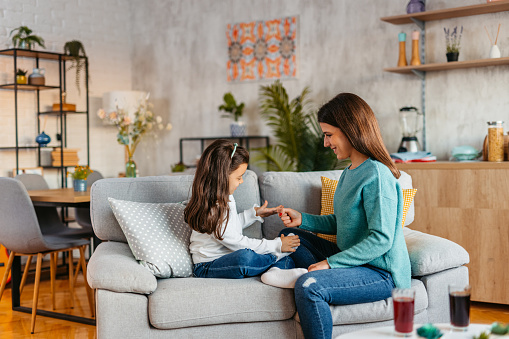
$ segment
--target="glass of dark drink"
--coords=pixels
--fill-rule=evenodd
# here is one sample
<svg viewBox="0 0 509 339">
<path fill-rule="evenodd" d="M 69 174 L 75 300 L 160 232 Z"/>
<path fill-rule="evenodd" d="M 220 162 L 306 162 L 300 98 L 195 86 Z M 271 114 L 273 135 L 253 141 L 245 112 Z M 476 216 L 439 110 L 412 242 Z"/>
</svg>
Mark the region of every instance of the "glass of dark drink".
<svg viewBox="0 0 509 339">
<path fill-rule="evenodd" d="M 405 289 L 395 288 L 392 292 L 393 303 L 394 309 L 394 317 L 395 331 L 397 335 L 402 336 L 411 336 L 413 331 L 414 309 L 415 294 L 415 290 L 411 289 Z"/>
<path fill-rule="evenodd" d="M 453 330 L 466 331 L 468 330 L 470 319 L 470 304 L 471 288 L 468 284 L 466 285 L 449 285 L 448 289 L 449 293 L 450 319 Z"/>
</svg>

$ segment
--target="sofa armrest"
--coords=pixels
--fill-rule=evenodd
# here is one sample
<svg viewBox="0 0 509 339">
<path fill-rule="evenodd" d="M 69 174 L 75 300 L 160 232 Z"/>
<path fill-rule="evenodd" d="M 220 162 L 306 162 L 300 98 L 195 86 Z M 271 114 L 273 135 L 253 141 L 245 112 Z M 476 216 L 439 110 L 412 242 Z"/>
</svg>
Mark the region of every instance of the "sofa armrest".
<svg viewBox="0 0 509 339">
<path fill-rule="evenodd" d="M 157 286 L 157 280 L 152 273 L 136 261 L 128 245 L 124 243 L 110 241 L 101 243 L 94 252 L 88 263 L 87 272 L 87 280 L 90 286 L 94 289 L 104 289 L 116 292 L 128 292 L 142 294 L 150 294 L 156 290 Z"/>
<path fill-rule="evenodd" d="M 410 229 L 405 226 L 404 231 L 405 239 L 409 254 L 411 264 L 412 276 L 423 276 L 439 272 L 464 265 L 469 263 L 469 254 L 463 247 L 449 240 Z"/>
</svg>

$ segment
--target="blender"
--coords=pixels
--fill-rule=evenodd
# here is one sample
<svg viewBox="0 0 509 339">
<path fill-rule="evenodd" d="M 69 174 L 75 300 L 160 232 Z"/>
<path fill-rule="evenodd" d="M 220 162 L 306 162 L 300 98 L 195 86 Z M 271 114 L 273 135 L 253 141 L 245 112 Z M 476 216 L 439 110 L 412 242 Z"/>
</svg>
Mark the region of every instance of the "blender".
<svg viewBox="0 0 509 339">
<path fill-rule="evenodd" d="M 421 122 L 422 114 L 418 111 L 416 107 L 411 106 L 401 107 L 400 112 L 400 126 L 402 131 L 403 137 L 398 149 L 398 153 L 405 152 L 416 152 L 421 151 L 421 147 L 419 143 L 416 135 L 421 129 Z"/>
</svg>

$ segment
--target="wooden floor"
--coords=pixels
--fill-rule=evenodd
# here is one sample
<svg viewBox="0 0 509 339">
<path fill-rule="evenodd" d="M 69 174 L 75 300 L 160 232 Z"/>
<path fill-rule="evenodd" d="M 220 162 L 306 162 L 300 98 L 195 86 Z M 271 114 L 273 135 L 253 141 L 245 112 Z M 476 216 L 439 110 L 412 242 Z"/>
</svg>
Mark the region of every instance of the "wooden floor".
<svg viewBox="0 0 509 339">
<path fill-rule="evenodd" d="M 82 338 L 96 338 L 95 326 L 87 325 L 40 316 L 36 318 L 35 334 L 30 335 L 30 323 L 31 315 L 23 312 L 12 312 L 11 307 L 11 290 L 7 288 L 0 303 L 0 337 L 4 339 L 35 338 L 53 339 Z M 71 309 L 68 300 L 69 296 L 68 287 L 68 282 L 66 278 L 57 279 L 56 312 L 72 314 L 77 316 L 90 317 L 90 311 L 88 306 L 83 277 L 80 273 L 77 283 L 75 308 Z M 471 322 L 489 324 L 497 321 L 509 324 L 509 305 L 501 305 L 481 303 L 473 303 L 471 310 Z M 39 304 L 39 309 L 52 311 L 49 281 L 41 281 Z M 31 307 L 33 292 L 33 283 L 28 283 L 21 297 L 21 305 Z"/>
</svg>

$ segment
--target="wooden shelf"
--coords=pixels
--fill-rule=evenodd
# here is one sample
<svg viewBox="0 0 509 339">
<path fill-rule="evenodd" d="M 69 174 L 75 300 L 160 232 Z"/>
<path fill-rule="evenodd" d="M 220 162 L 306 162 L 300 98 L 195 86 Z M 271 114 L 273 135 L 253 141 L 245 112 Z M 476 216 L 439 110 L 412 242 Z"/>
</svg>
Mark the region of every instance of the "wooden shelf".
<svg viewBox="0 0 509 339">
<path fill-rule="evenodd" d="M 488 169 L 492 170 L 494 169 L 498 170 L 501 169 L 505 170 L 509 170 L 509 161 L 500 162 L 478 161 L 465 161 L 461 162 L 457 161 L 439 161 L 435 162 L 396 163 L 396 167 L 399 169 L 404 171 L 411 170 L 447 170 L 451 169 L 456 170 L 464 169 L 465 170 L 471 170 Z"/>
<path fill-rule="evenodd" d="M 76 58 L 66 55 L 58 53 L 41 51 L 21 49 L 7 49 L 5 50 L 0 50 L 0 55 L 14 56 L 16 51 L 16 56 L 21 57 L 26 57 L 43 59 L 50 60 L 59 60 L 60 56 L 64 60 L 72 60 Z"/>
<path fill-rule="evenodd" d="M 382 17 L 381 20 L 395 25 L 399 25 L 413 23 L 416 21 L 430 21 L 461 17 L 479 15 L 500 12 L 509 11 L 509 1 L 500 1 L 476 5 L 461 7 L 437 10 L 401 15 L 386 17 Z"/>
<path fill-rule="evenodd" d="M 39 85 L 19 84 L 3 84 L 5 85 L 0 85 L 0 89 L 15 89 L 20 90 L 31 91 L 40 90 L 53 89 L 57 89 L 60 87 L 58 86 L 53 86 Z"/>
<path fill-rule="evenodd" d="M 408 74 L 415 70 L 416 71 L 424 72 L 449 70 L 493 66 L 509 65 L 509 57 L 503 57 L 505 58 L 487 59 L 473 60 L 452 62 L 438 63 L 427 64 L 416 66 L 407 66 L 401 67 L 385 68 L 384 71 L 389 72 L 404 74 Z"/>
</svg>

